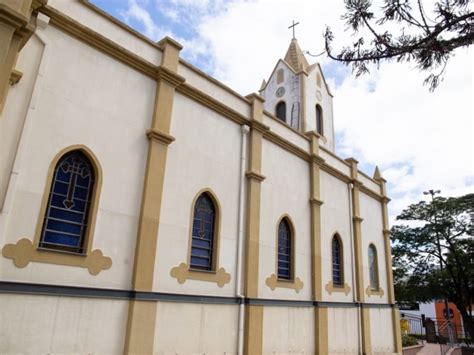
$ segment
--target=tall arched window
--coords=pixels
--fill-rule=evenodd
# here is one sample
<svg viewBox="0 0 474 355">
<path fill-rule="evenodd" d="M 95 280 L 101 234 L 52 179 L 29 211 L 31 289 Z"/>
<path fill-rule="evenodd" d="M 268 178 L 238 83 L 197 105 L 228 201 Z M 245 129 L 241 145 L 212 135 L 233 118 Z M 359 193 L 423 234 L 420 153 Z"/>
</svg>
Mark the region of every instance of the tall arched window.
<svg viewBox="0 0 474 355">
<path fill-rule="evenodd" d="M 368 250 L 369 265 L 370 287 L 373 290 L 379 290 L 378 264 L 377 252 L 376 247 L 372 244 L 370 244 Z"/>
<path fill-rule="evenodd" d="M 323 114 L 321 106 L 318 103 L 316 106 L 316 130 L 318 134 L 322 135 L 324 134 L 323 127 Z"/>
<path fill-rule="evenodd" d="M 55 167 L 39 243 L 39 248 L 44 248 L 62 250 L 77 253 L 84 253 L 86 244 L 85 240 L 89 222 L 89 215 L 95 184 L 95 174 L 93 166 L 89 159 L 84 153 L 79 150 L 73 150 L 61 157 Z"/>
<path fill-rule="evenodd" d="M 286 104 L 284 101 L 280 101 L 277 105 L 275 110 L 275 114 L 277 118 L 278 118 L 284 122 L 286 122 Z"/>
<path fill-rule="evenodd" d="M 280 223 L 278 229 L 278 279 L 291 280 L 293 276 L 292 263 L 292 233 L 290 225 L 287 218 L 283 218 Z"/>
<path fill-rule="evenodd" d="M 342 243 L 340 239 L 339 235 L 336 234 L 332 240 L 332 280 L 334 286 L 344 286 L 343 267 L 343 258 Z"/>
<path fill-rule="evenodd" d="M 207 270 L 213 270 L 214 266 L 215 237 L 216 209 L 215 205 L 211 197 L 208 193 L 204 192 L 198 198 L 194 206 L 191 253 L 190 262 L 190 267 L 194 269 Z"/>
</svg>

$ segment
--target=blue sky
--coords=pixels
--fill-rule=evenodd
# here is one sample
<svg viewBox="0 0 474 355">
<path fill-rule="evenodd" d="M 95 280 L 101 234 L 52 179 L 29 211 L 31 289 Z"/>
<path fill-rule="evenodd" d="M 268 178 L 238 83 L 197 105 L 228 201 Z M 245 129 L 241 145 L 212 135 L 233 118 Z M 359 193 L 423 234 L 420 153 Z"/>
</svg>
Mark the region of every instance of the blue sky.
<svg viewBox="0 0 474 355">
<path fill-rule="evenodd" d="M 323 56 L 315 58 L 307 56 L 309 63 L 319 61 L 334 96 L 336 147 L 338 155 L 344 158 L 352 156 L 359 160 L 361 170 L 372 176 L 376 164 L 381 167 L 382 175 L 389 181 L 388 190 L 392 200 L 389 209 L 392 220 L 406 205 L 426 198 L 421 192 L 431 189 L 441 189 L 444 196 L 455 196 L 474 191 L 473 95 L 472 82 L 473 78 L 472 49 L 457 50 L 448 67 L 444 81 L 433 94 L 422 83 L 427 74 L 407 64 L 385 63 L 371 70 L 370 74 L 357 79 L 352 75 L 350 69 Z M 263 78 L 267 78 L 278 59 L 284 56 L 292 35 L 287 27 L 295 20 L 301 22 L 296 28 L 296 35 L 301 48 L 319 54 L 324 47 L 322 34 L 326 25 L 330 25 L 336 35 L 336 44 L 350 44 L 353 40 L 345 30 L 340 17 L 344 10 L 343 1 L 319 2 L 311 0 L 139 0 L 92 0 L 93 3 L 148 37 L 156 41 L 167 35 L 175 39 L 184 46 L 182 57 L 243 95 L 257 91 Z"/>
</svg>

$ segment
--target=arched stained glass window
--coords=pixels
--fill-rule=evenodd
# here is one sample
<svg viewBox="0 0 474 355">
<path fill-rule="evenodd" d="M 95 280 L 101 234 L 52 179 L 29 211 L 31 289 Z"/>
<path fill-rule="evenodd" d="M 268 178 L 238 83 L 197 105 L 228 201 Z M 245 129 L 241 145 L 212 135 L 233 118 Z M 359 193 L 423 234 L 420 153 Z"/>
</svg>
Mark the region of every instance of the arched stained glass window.
<svg viewBox="0 0 474 355">
<path fill-rule="evenodd" d="M 344 282 L 343 275 L 343 266 L 342 249 L 342 245 L 339 235 L 334 235 L 332 242 L 332 280 L 334 286 L 343 286 Z"/>
<path fill-rule="evenodd" d="M 318 134 L 322 135 L 324 134 L 323 127 L 323 114 L 322 109 L 320 105 L 316 105 L 316 130 Z"/>
<path fill-rule="evenodd" d="M 47 205 L 39 246 L 42 248 L 55 249 L 77 253 L 84 253 L 85 249 L 85 238 L 89 220 L 89 214 L 92 196 L 94 191 L 95 175 L 93 165 L 83 152 L 75 150 L 65 154 L 58 162 L 55 168 Z"/>
<path fill-rule="evenodd" d="M 372 290 L 379 290 L 378 264 L 377 252 L 376 247 L 372 244 L 371 243 L 368 250 L 369 266 L 370 286 Z"/>
<path fill-rule="evenodd" d="M 287 219 L 283 218 L 279 224 L 278 233 L 278 279 L 291 280 L 292 278 L 292 235 L 290 225 Z"/>
<path fill-rule="evenodd" d="M 286 122 L 286 103 L 283 101 L 282 101 L 277 104 L 275 112 L 276 117 L 283 121 L 284 122 Z"/>
<path fill-rule="evenodd" d="M 207 193 L 203 193 L 198 198 L 195 204 L 193 218 L 192 240 L 190 264 L 191 268 L 203 270 L 213 270 L 214 246 L 214 236 L 216 216 L 216 209 L 213 200 Z"/>
</svg>

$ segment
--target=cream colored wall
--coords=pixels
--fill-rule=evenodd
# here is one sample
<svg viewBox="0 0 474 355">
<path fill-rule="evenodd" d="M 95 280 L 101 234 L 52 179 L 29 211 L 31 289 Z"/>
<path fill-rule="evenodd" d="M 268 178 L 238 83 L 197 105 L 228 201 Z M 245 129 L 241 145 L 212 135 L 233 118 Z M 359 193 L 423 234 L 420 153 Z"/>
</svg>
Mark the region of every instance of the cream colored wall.
<svg viewBox="0 0 474 355">
<path fill-rule="evenodd" d="M 374 354 L 391 354 L 395 352 L 394 347 L 393 336 L 389 336 L 393 334 L 392 311 L 390 308 L 371 308 L 370 311 L 370 322 L 371 334 L 372 350 Z M 381 336 L 381 334 L 386 334 L 386 336 Z"/>
<path fill-rule="evenodd" d="M 128 310 L 128 302 L 120 300 L 62 297 L 34 295 L 20 295 L 0 294 L 0 314 L 2 315 L 0 323 L 0 353 L 5 354 L 101 354 L 122 354 Z"/>
<path fill-rule="evenodd" d="M 349 354 L 359 354 L 359 336 L 358 329 L 359 325 L 358 314 L 359 310 L 356 308 L 344 308 L 328 308 L 328 346 L 329 354 L 333 355 L 342 354 L 348 355 Z"/>
<path fill-rule="evenodd" d="M 281 137 L 287 140 L 298 147 L 307 152 L 309 151 L 309 140 L 302 136 L 296 132 L 294 130 L 290 129 L 288 125 L 279 120 L 269 116 L 268 114 L 264 113 L 263 118 L 263 123 L 269 127 L 271 131 L 277 134 Z"/>
<path fill-rule="evenodd" d="M 379 285 L 383 288 L 384 292 L 383 296 L 373 295 L 369 297 L 366 293 L 366 302 L 373 303 L 388 303 L 387 290 L 388 290 L 385 264 L 385 260 L 383 234 L 383 229 L 381 203 L 363 193 L 360 193 L 360 202 L 361 216 L 363 220 L 361 227 L 362 235 L 362 255 L 364 271 L 364 291 L 369 285 L 370 279 L 369 275 L 368 252 L 369 243 L 372 243 L 376 246 L 378 259 L 378 263 Z"/>
<path fill-rule="evenodd" d="M 351 220 L 349 198 L 348 185 L 334 177 L 322 171 L 321 174 L 321 199 L 324 203 L 321 207 L 321 244 L 322 266 L 322 278 L 323 286 L 332 280 L 332 239 L 335 233 L 339 234 L 343 244 L 344 272 L 344 281 L 351 289 L 348 294 L 337 292 L 329 293 L 324 287 L 322 292 L 323 300 L 349 302 L 354 300 L 354 295 L 355 289 L 352 277 L 352 261 L 353 263 L 351 244 Z"/>
<path fill-rule="evenodd" d="M 153 64 L 158 65 L 161 61 L 161 50 L 155 46 L 129 32 L 87 7 L 78 0 L 49 0 L 48 5 L 58 10 L 89 28 L 123 47 L 133 53 Z"/>
<path fill-rule="evenodd" d="M 314 325 L 314 313 L 312 308 L 304 307 L 276 307 L 266 306 L 263 312 L 263 354 L 316 354 L 314 336 L 315 332 Z"/>
<path fill-rule="evenodd" d="M 18 145 L 18 141 L 21 136 L 25 120 L 27 115 L 30 111 L 30 107 L 34 107 L 35 103 L 32 97 L 44 50 L 44 45 L 35 34 L 21 52 L 16 65 L 16 69 L 23 73 L 21 80 L 15 85 L 10 88 L 0 123 L 0 191 L 0 196 L 2 196 L 2 191 L 6 192 L 9 183 L 14 184 L 17 175 L 17 171 L 11 176 L 14 160 Z M 8 203 L 1 208 L 2 202 L 0 199 L 0 241 L 3 234 L 2 227 L 6 226 L 1 220 L 5 218 L 4 214 L 8 213 Z"/>
<path fill-rule="evenodd" d="M 323 122 L 324 138 L 319 141 L 321 145 L 333 152 L 335 151 L 334 124 L 332 97 L 328 91 L 319 67 L 316 63 L 316 67 L 308 73 L 306 80 L 305 95 L 306 117 L 306 131 L 316 130 L 316 103 L 321 106 L 323 113 Z M 319 72 L 321 76 L 321 87 L 317 86 L 316 76 Z M 318 100 L 316 96 L 316 92 L 318 89 L 321 93 L 322 99 Z"/>
<path fill-rule="evenodd" d="M 224 85 L 219 83 L 214 79 L 206 74 L 190 68 L 190 66 L 180 63 L 178 67 L 177 73 L 186 78 L 186 83 L 224 104 L 230 108 L 243 115 L 248 118 L 250 114 L 250 106 L 247 100 L 246 100 L 238 94 L 229 89 L 224 88 Z"/>
<path fill-rule="evenodd" d="M 262 174 L 267 177 L 262 183 L 261 192 L 259 274 L 259 297 L 267 298 L 311 300 L 311 254 L 309 188 L 309 163 L 297 157 L 268 141 L 264 140 L 262 146 Z M 273 292 L 265 283 L 265 279 L 277 273 L 276 265 L 277 251 L 277 234 L 278 222 L 285 213 L 290 217 L 295 231 L 295 277 L 299 277 L 304 283 L 303 289 L 297 294 L 294 289 L 276 288 Z"/>
<path fill-rule="evenodd" d="M 33 239 L 39 215 L 39 209 L 46 183 L 47 172 L 54 156 L 64 148 L 76 144 L 83 144 L 90 148 L 97 158 L 103 170 L 103 181 L 92 248 L 102 250 L 104 254 L 112 258 L 112 268 L 95 276 L 90 275 L 86 269 L 31 262 L 25 269 L 16 268 L 10 259 L 0 258 L 0 267 L 2 278 L 43 283 L 124 288 L 129 288 L 134 253 L 137 222 L 140 207 L 143 177 L 148 143 L 145 133 L 152 115 L 155 89 L 155 82 L 124 65 L 49 26 L 45 32 L 50 41 L 48 46 L 49 54 L 42 74 L 41 89 L 36 100 L 35 109 L 29 113 L 20 144 L 15 166 L 18 177 L 8 193 L 10 197 L 9 215 L 5 222 L 2 246 L 7 243 L 15 243 L 22 238 Z"/>
<path fill-rule="evenodd" d="M 363 173 L 362 174 L 359 170 L 359 176 L 358 174 L 359 179 L 365 186 L 371 190 L 376 193 L 380 193 L 380 186 L 372 179 Z"/>
<path fill-rule="evenodd" d="M 351 174 L 350 166 L 344 161 L 341 158 L 337 157 L 322 149 L 320 151 L 320 156 L 324 159 L 327 164 L 333 167 L 341 172 L 346 176 L 350 176 Z"/>
<path fill-rule="evenodd" d="M 238 316 L 238 307 L 230 305 L 210 305 L 187 303 L 158 302 L 157 311 L 157 322 L 155 330 L 155 335 L 154 354 L 208 354 L 212 355 L 223 354 L 237 354 L 237 348 Z"/>
<path fill-rule="evenodd" d="M 177 140 L 169 145 L 165 178 L 158 239 L 158 248 L 155 269 L 154 289 L 164 292 L 221 295 L 235 295 L 236 244 L 238 227 L 237 222 L 237 213 L 239 186 L 241 134 L 240 126 L 180 94 L 176 94 L 174 102 L 171 133 Z M 231 274 L 231 282 L 220 289 L 215 283 L 189 280 L 182 284 L 170 276 L 170 270 L 184 261 L 188 264 L 188 257 L 192 203 L 199 191 L 209 187 L 218 199 L 221 209 L 219 267 L 224 267 L 227 272 Z"/>
<path fill-rule="evenodd" d="M 300 91 L 301 93 L 299 80 L 297 86 L 293 87 L 292 83 L 294 78 L 297 77 L 284 61 L 281 60 L 277 63 L 276 68 L 269 79 L 266 87 L 262 94 L 265 100 L 264 105 L 264 110 L 265 110 L 276 116 L 276 112 L 275 110 L 277 103 L 284 100 L 286 104 L 286 123 L 291 126 L 291 109 L 294 102 L 301 102 Z M 284 74 L 284 82 L 277 84 L 277 74 L 280 69 L 282 69 Z M 276 92 L 279 87 L 284 87 L 285 91 L 284 95 L 280 97 L 276 97 Z M 301 116 L 301 109 L 300 114 Z"/>
</svg>

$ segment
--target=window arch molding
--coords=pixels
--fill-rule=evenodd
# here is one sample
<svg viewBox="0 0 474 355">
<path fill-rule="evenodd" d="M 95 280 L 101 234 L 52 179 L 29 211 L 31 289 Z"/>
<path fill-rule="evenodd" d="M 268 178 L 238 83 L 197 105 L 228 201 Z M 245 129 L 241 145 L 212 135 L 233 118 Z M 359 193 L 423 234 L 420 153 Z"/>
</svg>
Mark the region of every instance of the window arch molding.
<svg viewBox="0 0 474 355">
<path fill-rule="evenodd" d="M 277 102 L 275 106 L 275 116 L 280 120 L 284 122 L 286 122 L 286 118 L 287 108 L 286 102 L 283 100 L 281 100 Z"/>
<path fill-rule="evenodd" d="M 2 250 L 2 255 L 7 258 L 12 259 L 15 265 L 20 268 L 24 268 L 31 262 L 35 262 L 87 268 L 90 274 L 96 275 L 102 271 L 109 269 L 112 265 L 112 259 L 104 255 L 101 249 L 92 249 L 95 225 L 103 177 L 102 170 L 98 160 L 91 150 L 85 145 L 78 144 L 67 147 L 63 149 L 53 157 L 46 174 L 45 185 L 33 239 L 25 238 L 18 240 L 16 244 L 6 244 Z M 86 233 L 85 231 L 82 253 L 66 252 L 60 250 L 39 248 L 43 226 L 49 202 L 49 197 L 52 186 L 56 168 L 60 160 L 72 151 L 80 151 L 88 160 L 94 170 L 95 179 L 95 183 L 90 201 Z"/>
<path fill-rule="evenodd" d="M 283 214 L 279 219 L 276 226 L 276 275 L 279 280 L 288 281 L 293 281 L 295 278 L 295 231 L 294 224 L 292 220 L 288 214 Z M 280 245 L 280 226 L 284 223 L 288 226 L 289 232 L 289 247 L 290 251 L 289 256 L 289 278 L 284 278 L 280 277 L 279 272 L 279 259 L 280 255 L 279 251 Z"/>
<path fill-rule="evenodd" d="M 182 284 L 189 280 L 203 281 L 216 283 L 219 287 L 223 287 L 231 281 L 231 276 L 219 263 L 220 245 L 221 217 L 222 209 L 219 200 L 213 190 L 209 188 L 204 188 L 197 192 L 192 201 L 190 211 L 188 246 L 186 262 L 182 262 L 177 266 L 173 267 L 169 272 L 172 277 L 177 279 L 178 283 Z M 195 206 L 199 199 L 202 195 L 207 195 L 213 203 L 215 215 L 214 216 L 213 244 L 212 247 L 214 256 L 210 270 L 194 268 L 191 267 L 191 259 L 193 244 L 193 229 L 195 210 Z"/>
<path fill-rule="evenodd" d="M 91 253 L 96 219 L 98 208 L 99 199 L 101 191 L 103 177 L 103 173 L 99 161 L 92 151 L 86 146 L 81 144 L 68 146 L 57 153 L 51 162 L 48 170 L 47 177 L 38 219 L 35 234 L 34 244 L 36 248 L 39 248 L 41 241 L 43 226 L 49 203 L 49 199 L 50 191 L 54 182 L 54 177 L 56 168 L 60 160 L 68 154 L 77 151 L 83 154 L 89 161 L 94 171 L 94 184 L 90 201 L 90 206 L 88 212 L 87 222 L 87 227 L 84 237 L 82 255 L 87 255 Z M 48 251 L 56 252 L 56 250 L 48 249 Z"/>
<path fill-rule="evenodd" d="M 191 206 L 189 233 L 188 252 L 187 257 L 188 263 L 190 270 L 201 271 L 201 270 L 192 268 L 192 263 L 191 261 L 193 245 L 193 232 L 195 212 L 196 208 L 196 204 L 201 196 L 207 196 L 211 201 L 214 207 L 214 216 L 212 236 L 213 237 L 212 244 L 212 252 L 211 267 L 209 271 L 216 271 L 219 265 L 220 237 L 221 215 L 221 211 L 222 211 L 220 203 L 216 195 L 212 189 L 208 188 L 204 188 L 197 193 L 193 199 Z"/>
<path fill-rule="evenodd" d="M 378 291 L 380 287 L 379 273 L 378 266 L 378 255 L 376 246 L 372 243 L 370 243 L 368 247 L 368 251 L 369 273 L 369 284 L 372 291 Z"/>
<path fill-rule="evenodd" d="M 333 286 L 338 287 L 344 287 L 344 252 L 343 243 L 339 233 L 335 233 L 332 238 L 331 242 L 332 278 Z"/>
<path fill-rule="evenodd" d="M 297 294 L 304 287 L 304 283 L 300 278 L 296 276 L 296 262 L 295 258 L 296 240 L 296 231 L 294 222 L 288 214 L 284 214 L 277 219 L 275 234 L 275 272 L 268 277 L 267 277 L 265 282 L 267 286 L 271 288 L 272 291 L 278 288 L 284 288 L 293 289 Z M 279 233 L 281 222 L 286 222 L 290 233 L 290 275 L 289 279 L 279 277 L 278 273 L 279 251 Z"/>
</svg>

